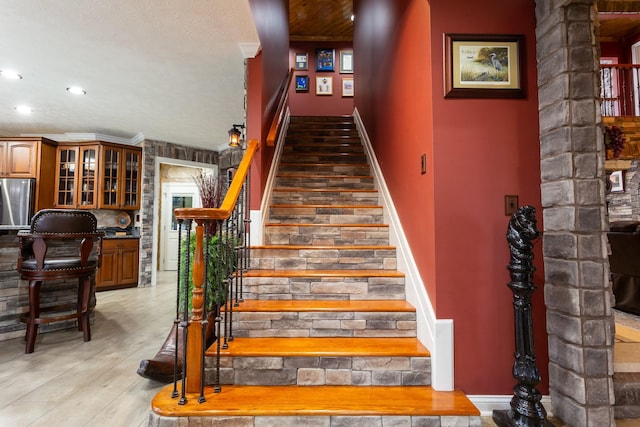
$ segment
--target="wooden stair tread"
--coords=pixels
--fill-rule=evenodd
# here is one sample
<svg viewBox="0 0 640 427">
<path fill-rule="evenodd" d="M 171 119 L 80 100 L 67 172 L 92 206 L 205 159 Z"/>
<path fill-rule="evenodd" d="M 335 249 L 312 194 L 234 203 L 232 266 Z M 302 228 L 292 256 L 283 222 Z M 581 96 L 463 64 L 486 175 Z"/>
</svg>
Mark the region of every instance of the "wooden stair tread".
<svg viewBox="0 0 640 427">
<path fill-rule="evenodd" d="M 338 205 L 316 204 L 273 204 L 269 207 L 272 209 L 337 209 L 383 209 L 383 206 L 379 205 Z"/>
<path fill-rule="evenodd" d="M 296 416 L 376 416 L 480 416 L 480 412 L 462 391 L 437 391 L 428 386 L 373 386 L 369 387 L 353 386 L 242 386 L 234 385 L 224 386 L 221 393 L 214 393 L 212 387 L 205 387 L 205 402 L 198 404 L 198 394 L 187 394 L 188 402 L 184 405 L 178 405 L 179 398 L 171 398 L 173 384 L 164 387 L 155 397 L 152 402 L 152 410 L 157 414 L 163 416 Z"/>
<path fill-rule="evenodd" d="M 390 226 L 387 224 L 380 224 L 374 223 L 370 224 L 362 223 L 340 224 L 325 224 L 303 223 L 267 223 L 264 227 L 355 227 L 367 228 L 386 227 Z"/>
<path fill-rule="evenodd" d="M 330 193 L 338 192 L 375 193 L 379 190 L 371 189 L 365 189 L 343 188 L 317 188 L 295 187 L 278 187 L 273 189 L 274 192 L 319 192 L 317 193 L 326 192 L 332 192 Z"/>
<path fill-rule="evenodd" d="M 342 178 L 353 178 L 357 179 L 366 178 L 373 178 L 373 175 L 324 175 L 296 174 L 280 173 L 276 175 L 276 177 L 297 178 L 310 178 L 310 177 L 323 179 Z"/>
<path fill-rule="evenodd" d="M 221 350 L 221 356 L 252 357 L 312 357 L 316 356 L 335 357 L 346 357 L 350 356 L 367 357 L 429 357 L 430 353 L 417 338 L 392 338 L 320 337 L 283 338 L 279 337 L 257 337 L 253 338 L 235 338 L 229 344 L 229 348 Z M 211 351 L 206 352 L 206 356 L 215 356 L 215 343 Z"/>
<path fill-rule="evenodd" d="M 394 270 L 308 270 L 258 270 L 254 269 L 248 271 L 243 274 L 243 278 L 260 277 L 404 277 L 404 273 Z"/>
<path fill-rule="evenodd" d="M 233 308 L 233 312 L 415 312 L 415 308 L 405 300 L 245 300 L 238 306 Z"/>
<path fill-rule="evenodd" d="M 293 163 L 289 162 L 282 162 L 279 167 L 286 166 L 326 166 L 324 167 L 331 166 L 337 166 L 341 167 L 348 166 L 354 168 L 365 168 L 363 167 L 369 168 L 369 164 L 365 163 L 347 163 L 349 164 L 341 163 L 317 162 L 306 162 L 308 163 L 300 162 Z"/>
</svg>

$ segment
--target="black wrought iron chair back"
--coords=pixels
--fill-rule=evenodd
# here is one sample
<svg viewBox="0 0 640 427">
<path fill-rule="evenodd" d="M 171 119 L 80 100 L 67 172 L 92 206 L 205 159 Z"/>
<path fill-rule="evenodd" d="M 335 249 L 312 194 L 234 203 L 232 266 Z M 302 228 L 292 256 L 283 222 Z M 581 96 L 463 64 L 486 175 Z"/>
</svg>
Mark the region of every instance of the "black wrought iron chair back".
<svg viewBox="0 0 640 427">
<path fill-rule="evenodd" d="M 83 331 L 84 342 L 91 340 L 89 321 L 89 307 L 96 273 L 101 261 L 101 251 L 103 232 L 97 231 L 97 220 L 91 212 L 82 210 L 49 209 L 39 211 L 32 219 L 30 230 L 18 231 L 20 249 L 17 268 L 22 280 L 29 280 L 29 311 L 23 318 L 27 325 L 25 354 L 34 352 L 36 335 L 40 324 L 74 319 L 78 320 L 78 330 Z M 78 293 L 77 302 L 72 306 L 60 305 L 43 308 L 40 303 L 40 294 L 41 288 L 45 282 L 78 278 Z"/>
</svg>

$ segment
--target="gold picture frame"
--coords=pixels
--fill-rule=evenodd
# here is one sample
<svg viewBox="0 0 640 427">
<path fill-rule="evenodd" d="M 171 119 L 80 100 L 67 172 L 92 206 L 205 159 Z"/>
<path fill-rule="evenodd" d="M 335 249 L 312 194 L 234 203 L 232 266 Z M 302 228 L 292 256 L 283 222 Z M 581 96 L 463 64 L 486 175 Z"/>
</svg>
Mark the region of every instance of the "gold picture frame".
<svg viewBox="0 0 640 427">
<path fill-rule="evenodd" d="M 524 35 L 486 35 L 464 34 L 445 34 L 444 83 L 445 98 L 522 98 L 526 96 L 525 89 L 526 77 L 525 68 Z"/>
</svg>

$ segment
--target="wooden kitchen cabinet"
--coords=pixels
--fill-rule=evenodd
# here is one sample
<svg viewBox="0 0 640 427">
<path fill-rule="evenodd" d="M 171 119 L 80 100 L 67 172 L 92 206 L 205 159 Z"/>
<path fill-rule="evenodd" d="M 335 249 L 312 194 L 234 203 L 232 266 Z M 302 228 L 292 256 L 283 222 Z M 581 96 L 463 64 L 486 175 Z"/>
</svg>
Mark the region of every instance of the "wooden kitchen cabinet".
<svg viewBox="0 0 640 427">
<path fill-rule="evenodd" d="M 61 143 L 57 150 L 57 167 L 55 181 L 55 207 L 62 208 L 111 209 L 138 210 L 140 206 L 141 156 L 141 149 L 98 141 L 86 141 L 88 142 Z"/>
<path fill-rule="evenodd" d="M 102 255 L 101 266 L 98 271 L 96 277 L 96 291 L 132 287 L 136 287 L 138 283 L 139 242 L 139 238 L 105 238 L 102 243 Z"/>
<path fill-rule="evenodd" d="M 56 151 L 56 162 L 57 166 L 55 182 L 56 184 L 54 206 L 58 208 L 76 208 L 95 209 L 97 205 L 97 181 L 99 145 L 59 145 Z"/>
<path fill-rule="evenodd" d="M 54 207 L 54 199 L 52 189 L 55 173 L 55 156 L 57 143 L 44 137 L 0 137 L 0 178 L 15 178 L 36 179 L 35 212 L 42 209 Z"/>
<path fill-rule="evenodd" d="M 125 148 L 112 145 L 104 145 L 101 147 L 100 160 L 100 171 L 101 183 L 99 192 L 98 205 L 99 208 L 130 210 L 138 210 L 140 206 L 141 156 L 141 150 L 136 148 Z"/>
</svg>

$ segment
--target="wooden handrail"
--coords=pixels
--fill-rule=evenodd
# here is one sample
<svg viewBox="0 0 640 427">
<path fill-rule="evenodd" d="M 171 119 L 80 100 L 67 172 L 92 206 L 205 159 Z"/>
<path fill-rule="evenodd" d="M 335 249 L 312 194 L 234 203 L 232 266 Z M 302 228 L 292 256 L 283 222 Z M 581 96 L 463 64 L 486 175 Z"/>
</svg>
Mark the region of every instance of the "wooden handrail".
<svg viewBox="0 0 640 427">
<path fill-rule="evenodd" d="M 271 124 L 267 137 L 266 142 L 267 146 L 274 146 L 277 139 L 278 134 L 282 124 L 282 120 L 284 116 L 285 108 L 287 104 L 288 96 L 288 92 L 291 82 L 293 74 L 293 67 L 289 72 L 286 78 L 286 83 L 284 83 L 280 90 L 278 105 L 277 109 Z"/>
<path fill-rule="evenodd" d="M 625 69 L 634 68 L 640 68 L 640 64 L 600 64 L 600 68 L 621 68 Z"/>
<path fill-rule="evenodd" d="M 185 220 L 190 219 L 199 222 L 210 220 L 223 220 L 229 218 L 237 202 L 239 195 L 255 154 L 259 148 L 259 142 L 255 139 L 251 139 L 248 144 L 246 152 L 236 172 L 223 201 L 219 208 L 178 208 L 174 210 L 176 219 L 180 219 Z"/>
</svg>

